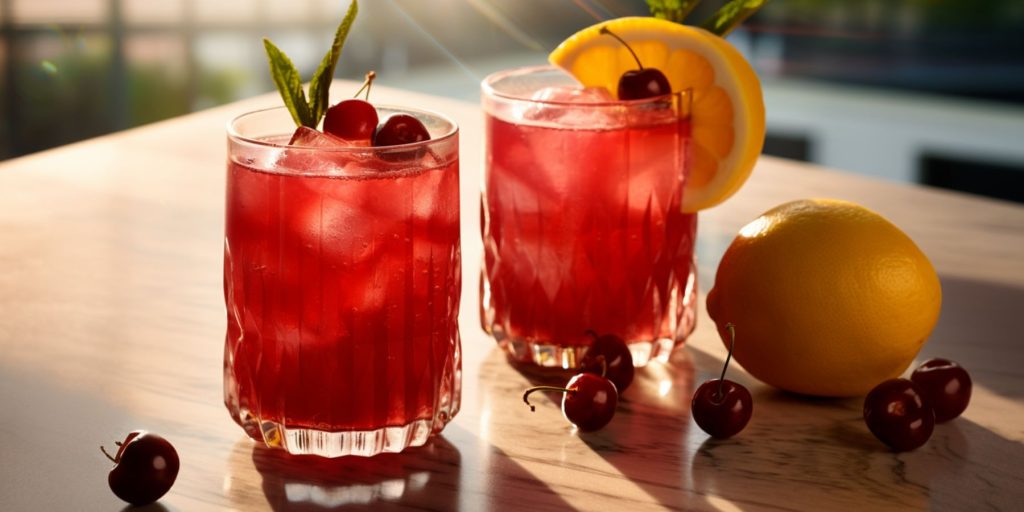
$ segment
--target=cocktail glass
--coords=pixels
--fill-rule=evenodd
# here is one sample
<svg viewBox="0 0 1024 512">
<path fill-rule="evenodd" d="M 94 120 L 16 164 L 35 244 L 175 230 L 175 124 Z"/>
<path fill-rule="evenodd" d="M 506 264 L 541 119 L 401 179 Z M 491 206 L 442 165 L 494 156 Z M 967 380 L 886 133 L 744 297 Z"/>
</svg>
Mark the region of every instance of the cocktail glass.
<svg viewBox="0 0 1024 512">
<path fill-rule="evenodd" d="M 636 366 L 643 366 L 654 357 L 664 358 L 685 340 L 695 324 L 696 278 L 693 254 L 697 215 L 679 210 L 689 167 L 690 124 L 688 91 L 645 100 L 615 101 L 604 88 L 581 88 L 570 76 L 553 67 L 531 67 L 499 72 L 484 79 L 482 100 L 486 116 L 486 163 L 481 209 L 484 262 L 481 278 L 481 324 L 514 359 L 544 366 L 575 367 L 596 335 L 615 334 L 629 345 Z"/>
<path fill-rule="evenodd" d="M 460 409 L 461 366 L 458 315 L 461 286 L 460 260 L 458 128 L 444 116 L 413 109 L 377 106 L 381 119 L 400 112 L 420 119 L 432 135 L 430 141 L 389 147 L 345 146 L 315 130 L 303 129 L 298 145 L 288 145 L 294 126 L 286 108 L 276 108 L 244 114 L 229 123 L 224 285 L 228 321 L 224 365 L 225 402 L 232 416 L 252 438 L 296 454 L 367 456 L 424 444 L 429 436 L 440 431 Z"/>
</svg>

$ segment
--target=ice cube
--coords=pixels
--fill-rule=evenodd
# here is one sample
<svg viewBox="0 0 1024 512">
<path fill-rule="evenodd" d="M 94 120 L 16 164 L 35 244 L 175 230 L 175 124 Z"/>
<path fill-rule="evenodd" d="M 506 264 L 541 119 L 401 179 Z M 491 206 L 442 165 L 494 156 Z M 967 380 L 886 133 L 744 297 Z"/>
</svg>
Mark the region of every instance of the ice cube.
<svg viewBox="0 0 1024 512">
<path fill-rule="evenodd" d="M 536 121 L 564 128 L 605 128 L 618 127 L 623 124 L 626 109 L 614 104 L 615 99 L 608 90 L 602 87 L 589 87 L 555 86 L 538 90 L 532 95 L 532 100 L 545 103 L 530 105 L 521 115 L 527 120 Z"/>
<path fill-rule="evenodd" d="M 532 95 L 531 100 L 535 101 L 544 102 L 584 103 L 605 103 L 614 102 L 615 98 L 606 88 L 602 87 L 553 86 L 541 89 L 537 91 Z"/>
<path fill-rule="evenodd" d="M 345 151 L 318 151 L 311 148 L 342 148 L 351 147 L 355 145 L 347 140 L 304 126 L 296 128 L 289 142 L 289 146 L 295 146 L 282 152 L 276 162 L 275 166 L 279 171 L 300 173 L 335 174 L 345 174 L 345 168 L 360 159 L 357 154 Z"/>
<path fill-rule="evenodd" d="M 304 126 L 300 126 L 294 132 L 288 144 L 290 146 L 315 147 L 343 147 L 349 145 L 344 139 Z"/>
</svg>

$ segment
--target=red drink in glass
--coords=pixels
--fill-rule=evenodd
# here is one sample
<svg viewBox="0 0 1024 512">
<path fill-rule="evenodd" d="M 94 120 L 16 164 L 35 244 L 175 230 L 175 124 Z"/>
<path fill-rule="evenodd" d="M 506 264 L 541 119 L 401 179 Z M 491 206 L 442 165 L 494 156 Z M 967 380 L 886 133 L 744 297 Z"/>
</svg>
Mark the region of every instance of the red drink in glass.
<svg viewBox="0 0 1024 512">
<path fill-rule="evenodd" d="M 694 324 L 696 293 L 693 254 L 697 215 L 680 213 L 680 204 L 688 166 L 686 156 L 689 138 L 688 95 L 680 94 L 649 100 L 617 102 L 602 90 L 579 90 L 568 76 L 552 68 L 530 68 L 494 74 L 484 82 L 484 105 L 487 116 L 487 163 L 482 203 L 482 233 L 486 255 L 481 283 L 481 315 L 483 325 L 514 358 L 546 366 L 574 367 L 596 334 L 616 334 L 629 344 L 636 365 L 644 365 L 651 357 L 664 357 L 690 333 Z"/>
<path fill-rule="evenodd" d="M 277 137 L 273 129 L 286 127 L 290 119 L 283 108 L 244 115 L 233 122 L 228 165 L 224 280 L 228 322 L 225 356 L 225 401 L 233 417 L 255 439 L 292 452 L 326 456 L 371 455 L 423 444 L 429 435 L 440 431 L 459 409 L 461 366 L 457 317 L 461 287 L 457 131 L 454 124 L 435 115 L 412 111 L 431 130 L 433 141 L 388 148 L 320 147 L 285 147 L 289 136 Z"/>
</svg>

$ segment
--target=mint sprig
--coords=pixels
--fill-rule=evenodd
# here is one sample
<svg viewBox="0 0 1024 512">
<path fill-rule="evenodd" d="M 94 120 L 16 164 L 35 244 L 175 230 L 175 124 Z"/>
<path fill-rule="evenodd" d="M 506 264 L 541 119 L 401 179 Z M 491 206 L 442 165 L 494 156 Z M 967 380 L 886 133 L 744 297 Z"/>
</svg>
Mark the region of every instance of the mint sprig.
<svg viewBox="0 0 1024 512">
<path fill-rule="evenodd" d="M 647 4 L 651 12 L 654 17 L 682 24 L 685 19 L 697 5 L 700 0 L 647 0 Z"/>
<path fill-rule="evenodd" d="M 319 119 L 313 119 L 306 98 L 298 71 L 286 54 L 274 45 L 270 40 L 265 38 L 263 42 L 267 53 L 271 74 L 285 104 L 297 125 L 315 127 Z"/>
<path fill-rule="evenodd" d="M 302 85 L 299 73 L 289 57 L 268 39 L 263 40 L 268 59 L 271 75 L 286 106 L 297 125 L 316 129 L 329 107 L 329 88 L 333 78 L 334 71 L 345 41 L 358 12 L 357 0 L 352 0 L 347 12 L 337 29 L 331 47 L 316 70 L 310 83 L 308 102 Z"/>
<path fill-rule="evenodd" d="M 767 3 L 768 0 L 731 0 L 717 11 L 707 20 L 701 24 L 701 27 L 719 36 L 724 37 L 736 27 L 756 12 Z"/>
</svg>

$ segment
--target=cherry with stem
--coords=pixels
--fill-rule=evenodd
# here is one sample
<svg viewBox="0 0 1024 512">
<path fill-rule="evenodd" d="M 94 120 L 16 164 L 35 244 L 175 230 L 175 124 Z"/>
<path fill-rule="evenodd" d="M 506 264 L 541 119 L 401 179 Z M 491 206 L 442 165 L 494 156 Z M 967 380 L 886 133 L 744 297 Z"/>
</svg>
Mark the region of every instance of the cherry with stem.
<svg viewBox="0 0 1024 512">
<path fill-rule="evenodd" d="M 325 116 L 323 128 L 324 132 L 351 142 L 359 142 L 368 145 L 372 139 L 379 120 L 376 109 L 368 101 L 369 95 L 376 73 L 371 70 L 365 76 L 364 83 L 351 99 L 344 100 L 329 108 Z M 357 97 L 365 91 L 365 100 Z"/>
<path fill-rule="evenodd" d="M 571 378 L 564 388 L 552 386 L 537 386 L 527 389 L 523 395 L 523 401 L 530 407 L 531 411 L 535 411 L 535 406 L 529 402 L 529 395 L 540 390 L 559 392 L 563 393 L 562 410 L 564 417 L 581 431 L 587 432 L 599 430 L 609 423 L 614 415 L 618 400 L 618 393 L 613 383 L 606 378 L 590 373 L 580 373 Z"/>
<path fill-rule="evenodd" d="M 108 483 L 112 491 L 121 499 L 134 505 L 144 505 L 156 501 L 166 493 L 174 483 L 180 466 L 178 455 L 173 446 L 164 437 L 142 430 L 130 432 L 122 442 L 114 442 L 118 449 L 113 457 L 101 444 L 100 450 L 114 465 L 108 476 Z"/>
<path fill-rule="evenodd" d="M 744 386 L 724 378 L 735 347 L 735 327 L 731 322 L 725 326 L 730 336 L 730 348 L 719 379 L 711 379 L 701 384 L 694 394 L 691 404 L 692 415 L 699 427 L 713 437 L 723 439 L 735 435 L 744 429 L 751 417 L 753 405 L 750 393 Z"/>
<path fill-rule="evenodd" d="M 664 96 L 672 92 L 669 82 L 665 75 L 658 69 L 649 67 L 645 68 L 637 55 L 627 42 L 603 25 L 599 32 L 603 35 L 608 35 L 614 38 L 626 47 L 635 60 L 639 69 L 635 70 L 629 70 L 623 73 L 619 80 L 617 90 L 617 97 L 621 100 L 632 100 Z"/>
</svg>

